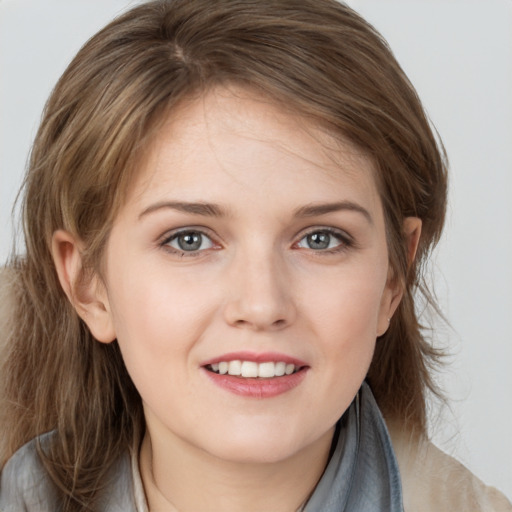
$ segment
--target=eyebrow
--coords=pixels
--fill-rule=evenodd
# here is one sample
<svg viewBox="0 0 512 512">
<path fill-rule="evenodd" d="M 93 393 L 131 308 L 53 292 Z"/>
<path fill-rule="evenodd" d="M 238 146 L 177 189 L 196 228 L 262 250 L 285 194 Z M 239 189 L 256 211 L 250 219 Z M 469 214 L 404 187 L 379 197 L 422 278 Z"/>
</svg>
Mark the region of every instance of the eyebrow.
<svg viewBox="0 0 512 512">
<path fill-rule="evenodd" d="M 196 202 L 165 201 L 164 201 L 153 204 L 142 211 L 139 216 L 139 219 L 158 210 L 165 209 L 171 209 L 186 213 L 203 216 L 216 217 L 221 217 L 226 216 L 226 211 L 218 205 L 210 203 Z"/>
<path fill-rule="evenodd" d="M 370 224 L 373 224 L 373 219 L 368 210 L 356 203 L 349 201 L 341 201 L 342 202 L 312 204 L 304 206 L 297 209 L 294 214 L 297 217 L 310 217 L 319 216 L 340 211 L 353 211 L 362 214 Z"/>
<path fill-rule="evenodd" d="M 201 216 L 214 217 L 223 217 L 227 216 L 227 211 L 220 206 L 212 203 L 198 202 L 165 201 L 154 204 L 144 209 L 139 215 L 139 219 L 154 212 L 164 209 L 171 209 L 182 212 Z M 295 210 L 293 216 L 303 218 L 319 216 L 340 211 L 353 211 L 362 214 L 370 224 L 373 224 L 373 220 L 368 210 L 357 204 L 349 201 L 340 201 L 342 202 L 311 204 L 303 206 Z"/>
</svg>

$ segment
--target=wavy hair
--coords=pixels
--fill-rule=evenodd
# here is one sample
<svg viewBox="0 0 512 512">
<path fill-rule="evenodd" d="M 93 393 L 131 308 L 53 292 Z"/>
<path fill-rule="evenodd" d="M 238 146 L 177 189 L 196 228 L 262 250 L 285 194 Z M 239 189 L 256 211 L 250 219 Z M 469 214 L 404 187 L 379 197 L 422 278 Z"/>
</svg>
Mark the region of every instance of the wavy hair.
<svg viewBox="0 0 512 512">
<path fill-rule="evenodd" d="M 139 162 L 162 122 L 183 102 L 221 84 L 248 87 L 300 113 L 306 120 L 352 142 L 373 159 L 386 222 L 390 264 L 405 293 L 386 333 L 379 340 L 367 378 L 384 415 L 422 433 L 426 430 L 426 392 L 436 391 L 430 374 L 439 357 L 419 324 L 414 303 L 418 290 L 431 300 L 423 279 L 423 267 L 439 237 L 444 223 L 447 183 L 445 151 L 435 136 L 416 93 L 383 38 L 351 9 L 335 0 L 159 0 L 142 3 L 114 20 L 86 43 L 63 74 L 47 102 L 31 154 L 24 186 L 22 212 L 27 254 L 11 259 L 8 271 L 15 301 L 9 322 L 1 372 L 3 461 L 26 441 L 46 431 L 55 430 L 50 448 L 40 455 L 62 498 L 63 512 L 94 510 L 109 470 L 145 428 L 141 400 L 125 368 L 117 342 L 107 345 L 96 342 L 65 296 L 59 284 L 51 254 L 52 233 L 65 228 L 84 243 L 83 278 L 98 270 L 112 223 L 120 209 Z M 415 262 L 408 266 L 403 221 L 406 216 L 418 216 L 424 224 Z"/>
</svg>

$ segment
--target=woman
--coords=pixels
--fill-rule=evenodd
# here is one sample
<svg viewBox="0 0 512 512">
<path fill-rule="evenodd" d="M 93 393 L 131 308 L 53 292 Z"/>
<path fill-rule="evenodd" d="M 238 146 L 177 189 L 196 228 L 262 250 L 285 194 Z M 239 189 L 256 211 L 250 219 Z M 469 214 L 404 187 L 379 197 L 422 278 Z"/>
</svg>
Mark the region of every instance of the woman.
<svg viewBox="0 0 512 512">
<path fill-rule="evenodd" d="M 415 313 L 413 292 L 422 288 L 421 267 L 439 237 L 444 219 L 447 186 L 444 159 L 413 89 L 380 36 L 349 9 L 335 2 L 202 1 L 148 2 L 121 16 L 87 43 L 67 69 L 50 98 L 33 148 L 24 197 L 24 223 L 28 255 L 11 263 L 10 277 L 16 299 L 3 373 L 7 433 L 4 458 L 11 456 L 2 473 L 0 508 L 36 510 L 392 510 L 416 510 L 417 482 L 406 481 L 419 467 L 408 467 L 419 456 L 423 469 L 438 457 L 425 442 L 425 392 L 435 390 L 428 370 L 439 357 L 424 338 Z M 449 474 L 468 482 L 467 492 L 448 499 L 471 500 L 482 510 L 509 506 L 450 462 Z"/>
</svg>

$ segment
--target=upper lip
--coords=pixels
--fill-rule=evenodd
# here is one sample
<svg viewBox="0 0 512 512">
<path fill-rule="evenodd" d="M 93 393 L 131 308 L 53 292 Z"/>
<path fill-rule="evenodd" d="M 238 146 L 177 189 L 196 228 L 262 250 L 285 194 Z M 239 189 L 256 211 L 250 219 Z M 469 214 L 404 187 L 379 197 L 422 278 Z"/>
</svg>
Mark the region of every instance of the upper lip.
<svg viewBox="0 0 512 512">
<path fill-rule="evenodd" d="M 293 364 L 297 367 L 303 367 L 307 366 L 306 362 L 294 357 L 285 354 L 273 352 L 258 353 L 247 351 L 239 351 L 237 352 L 230 352 L 207 360 L 202 363 L 201 366 L 206 366 L 223 362 L 228 362 L 236 360 L 247 361 L 251 361 L 256 363 L 273 362 L 283 362 L 287 364 Z"/>
</svg>

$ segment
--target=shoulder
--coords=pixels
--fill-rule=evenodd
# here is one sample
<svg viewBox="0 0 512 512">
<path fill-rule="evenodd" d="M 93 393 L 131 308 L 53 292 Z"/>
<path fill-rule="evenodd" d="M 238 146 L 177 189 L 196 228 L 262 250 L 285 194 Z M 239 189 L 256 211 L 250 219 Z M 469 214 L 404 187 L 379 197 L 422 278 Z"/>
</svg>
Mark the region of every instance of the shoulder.
<svg viewBox="0 0 512 512">
<path fill-rule="evenodd" d="M 50 432 L 31 441 L 18 450 L 7 462 L 1 473 L 0 480 L 0 512 L 54 512 L 60 509 L 58 496 L 54 486 L 39 456 L 37 447 L 38 443 L 44 448 L 54 433 Z M 134 489 L 134 478 L 132 464 L 130 453 L 126 452 L 114 462 L 107 478 L 108 483 L 97 504 L 97 510 L 107 512 L 147 512 L 143 495 L 138 489 Z"/>
<path fill-rule="evenodd" d="M 8 461 L 2 471 L 0 482 L 0 511 L 5 512 L 15 512 L 27 511 L 48 512 L 56 510 L 55 493 L 51 482 L 37 453 L 37 442 L 43 442 L 47 439 L 48 433 L 28 443 L 18 450 Z"/>
<path fill-rule="evenodd" d="M 406 512 L 512 512 L 512 505 L 505 496 L 493 487 L 488 487 L 459 462 L 440 450 L 426 439 L 415 437 L 392 424 L 388 424 L 389 431 L 400 470 L 403 490 L 404 508 Z"/>
</svg>

